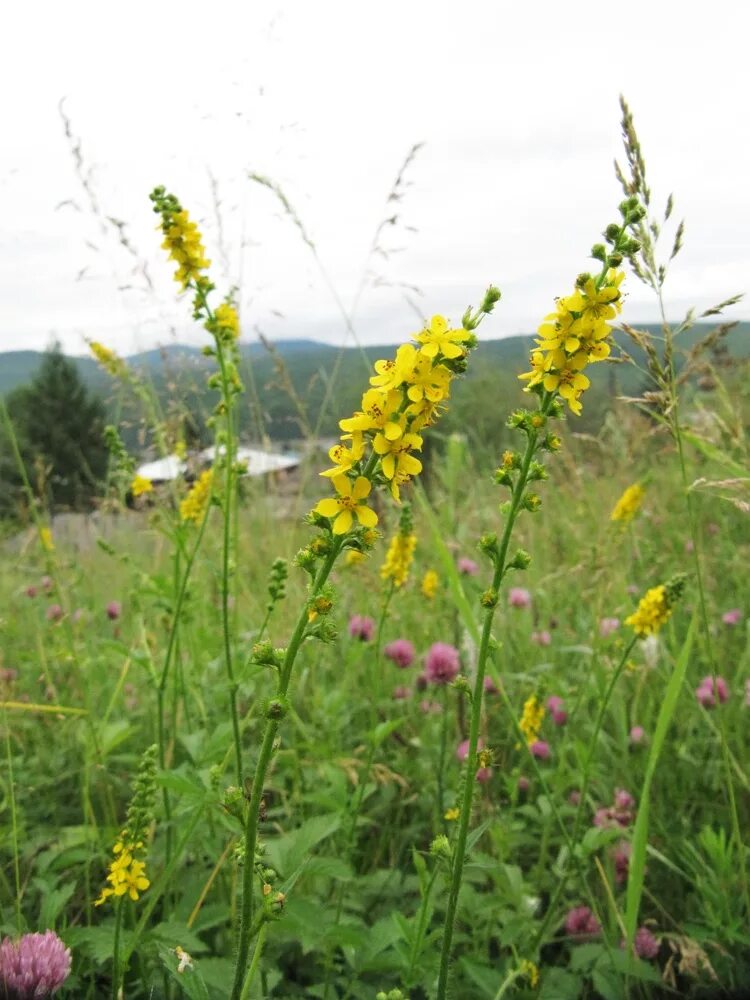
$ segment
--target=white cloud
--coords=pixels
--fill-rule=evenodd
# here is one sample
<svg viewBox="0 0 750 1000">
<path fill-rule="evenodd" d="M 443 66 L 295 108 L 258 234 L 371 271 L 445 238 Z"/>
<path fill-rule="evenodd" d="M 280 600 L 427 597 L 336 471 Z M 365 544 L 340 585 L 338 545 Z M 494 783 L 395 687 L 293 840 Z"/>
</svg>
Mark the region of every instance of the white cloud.
<svg viewBox="0 0 750 1000">
<path fill-rule="evenodd" d="M 413 327 L 414 316 L 396 283 L 421 286 L 424 310 L 458 314 L 492 280 L 504 288 L 503 302 L 486 333 L 499 335 L 533 329 L 555 295 L 566 290 L 620 199 L 610 162 L 620 154 L 617 94 L 624 90 L 633 108 L 658 204 L 674 189 L 678 216 L 688 216 L 687 242 L 667 287 L 677 314 L 694 301 L 703 307 L 747 285 L 750 138 L 743 122 L 750 75 L 745 49 L 749 16 L 743 6 L 719 0 L 709 10 L 634 0 L 629 5 L 469 2 L 462 4 L 327 1 L 266 4 L 137 3 L 118 8 L 91 3 L 15 5 L 2 69 L 4 150 L 0 176 L 4 234 L 0 240 L 0 349 L 44 346 L 53 331 L 72 352 L 83 349 L 83 335 L 95 336 L 122 350 L 149 346 L 176 328 L 181 339 L 201 340 L 200 330 L 190 330 L 159 251 L 147 194 L 154 183 L 166 183 L 204 224 L 212 256 L 221 264 L 208 170 L 218 181 L 230 274 L 240 278 L 246 332 L 257 323 L 274 337 L 314 335 L 339 343 L 344 329 L 324 277 L 272 195 L 245 178 L 251 168 L 279 181 L 314 239 L 327 276 L 347 304 L 353 300 L 394 173 L 413 142 L 426 141 L 409 174 L 411 185 L 398 209 L 402 225 L 385 234 L 394 255 L 375 264 L 388 285 L 366 291 L 357 310 L 363 341 L 393 341 Z M 63 96 L 103 211 L 123 220 L 155 279 L 155 295 L 135 291 L 134 262 L 92 216 L 75 174 L 56 106 Z M 645 291 L 632 281 L 629 308 L 640 321 L 655 314 Z M 55 206 L 71 199 L 84 210 Z"/>
</svg>

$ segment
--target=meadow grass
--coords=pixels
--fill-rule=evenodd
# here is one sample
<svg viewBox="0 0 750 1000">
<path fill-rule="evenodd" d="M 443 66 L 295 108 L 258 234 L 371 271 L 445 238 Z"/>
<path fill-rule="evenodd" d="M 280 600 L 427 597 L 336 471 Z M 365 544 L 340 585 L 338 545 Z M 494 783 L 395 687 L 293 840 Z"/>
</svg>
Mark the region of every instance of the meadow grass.
<svg viewBox="0 0 750 1000">
<path fill-rule="evenodd" d="M 670 443 L 642 419 L 624 411 L 619 429 L 623 454 L 607 440 L 572 442 L 549 484 L 544 517 L 522 525 L 519 540 L 532 556 L 531 567 L 501 590 L 491 674 L 503 689 L 486 697 L 480 734 L 493 753 L 489 780 L 477 785 L 472 836 L 459 905 L 453 990 L 459 996 L 492 996 L 527 957 L 540 967 L 543 995 L 624 995 L 626 974 L 648 996 L 663 976 L 682 990 L 701 983 L 741 984 L 747 965 L 743 900 L 721 747 L 725 738 L 744 828 L 747 796 L 744 682 L 748 665 L 747 619 L 725 626 L 721 615 L 742 604 L 747 554 L 745 514 L 710 497 L 696 497 L 714 654 L 731 693 L 726 703 L 704 709 L 693 692 L 710 668 L 700 640 L 694 640 L 651 786 L 644 886 L 637 919 L 662 941 L 657 961 L 626 963 L 619 943 L 625 932 L 628 882 L 617 878 L 617 851 L 632 840 L 660 711 L 697 610 L 694 588 L 656 641 L 637 644 L 616 684 L 594 745 L 578 835 L 571 793 L 581 789 L 596 717 L 627 637 L 622 625 L 603 638 L 600 620 L 626 617 L 645 588 L 691 563 L 679 475 Z M 475 456 L 452 442 L 452 477 L 432 475 L 427 494 L 431 517 L 415 516 L 419 538 L 415 565 L 384 625 L 383 642 L 406 637 L 416 646 L 415 665 L 401 670 L 382 655 L 376 665 L 374 642 L 348 637 L 347 622 L 355 613 L 378 619 L 386 589 L 378 574 L 383 551 L 335 570 L 337 639 L 331 645 L 302 648 L 293 702 L 265 788 L 261 836 L 270 884 L 286 898 L 258 953 L 257 995 L 319 996 L 369 996 L 394 987 L 429 996 L 433 990 L 448 865 L 432 842 L 451 829 L 461 781 L 456 749 L 467 736 L 467 697 L 453 687 L 418 686 L 424 655 L 434 641 L 458 645 L 463 672 L 470 673 L 476 649 L 450 588 L 459 585 L 469 608 L 477 608 L 481 576 L 446 574 L 435 532 L 452 557 L 480 560 L 475 539 L 497 514 L 490 455 Z M 157 738 L 156 668 L 169 637 L 173 553 L 158 524 L 166 515 L 157 508 L 112 530 L 109 553 L 90 543 L 55 549 L 52 591 L 45 593 L 45 557 L 34 538 L 3 562 L 3 709 L 14 795 L 7 777 L 3 851 L 3 931 L 55 927 L 75 953 L 69 996 L 103 996 L 111 969 L 114 917 L 93 909 L 113 842 L 123 821 L 140 752 Z M 192 972 L 177 973 L 176 946 L 189 952 L 210 996 L 226 996 L 232 965 L 241 828 L 231 796 L 233 750 L 220 631 L 222 525 L 213 510 L 187 592 L 168 697 L 168 742 L 159 784 L 172 798 L 171 845 L 180 876 L 159 882 L 167 862 L 167 821 L 158 811 L 147 858 L 153 884 L 125 914 L 124 943 L 137 934 L 126 995 L 180 995 Z M 267 571 L 280 550 L 292 553 L 307 536 L 303 524 L 277 516 L 277 499 L 257 487 L 240 507 L 233 639 L 237 661 L 243 750 L 251 758 L 262 734 L 264 702 L 272 690 L 268 668 L 250 662 L 255 629 L 265 615 Z M 550 749 L 549 760 L 533 760 L 515 730 L 524 703 L 532 692 L 563 697 L 568 720 L 557 727 L 548 713 L 541 734 Z M 621 491 L 641 468 L 649 476 L 642 510 L 625 530 L 607 519 Z M 305 595 L 300 570 L 291 570 L 285 599 L 272 615 L 269 634 L 282 642 Z M 582 942 L 564 932 L 566 913 L 584 904 L 597 914 L 602 933 Z M 592 826 L 595 810 L 611 806 L 618 787 L 631 793 L 636 803 L 623 826 Z M 441 583 L 433 599 L 422 596 L 419 580 L 434 567 Z M 511 583 L 531 592 L 529 607 L 508 606 Z M 46 619 L 62 593 L 67 611 L 63 621 Z M 515 978 L 509 988 L 532 996 L 529 979 Z M 107 618 L 109 601 L 122 603 L 121 617 Z M 712 476 L 700 455 L 693 476 Z M 635 745 L 628 734 L 637 724 L 646 736 Z M 148 924 L 138 928 L 143 905 L 152 905 Z M 404 685 L 412 694 L 395 700 L 394 689 Z M 15 864 L 21 893 L 16 917 Z"/>
</svg>

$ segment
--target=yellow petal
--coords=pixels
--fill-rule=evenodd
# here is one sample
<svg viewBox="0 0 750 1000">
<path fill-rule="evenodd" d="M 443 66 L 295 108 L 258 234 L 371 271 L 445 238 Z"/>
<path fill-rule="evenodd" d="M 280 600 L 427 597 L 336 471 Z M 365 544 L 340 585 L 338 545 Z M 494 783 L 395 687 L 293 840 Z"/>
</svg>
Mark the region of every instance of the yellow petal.
<svg viewBox="0 0 750 1000">
<path fill-rule="evenodd" d="M 360 500 L 368 496 L 371 490 L 371 482 L 366 477 L 360 476 L 354 483 L 351 495 L 354 500 Z"/>
<path fill-rule="evenodd" d="M 339 512 L 340 508 L 339 501 L 334 498 L 325 498 L 319 502 L 315 508 L 314 507 L 315 512 L 324 517 L 334 517 Z"/>
<path fill-rule="evenodd" d="M 343 534 L 349 531 L 352 525 L 353 520 L 352 513 L 349 509 L 343 509 L 334 522 L 333 527 L 333 534 Z"/>
<path fill-rule="evenodd" d="M 352 488 L 350 480 L 344 475 L 340 475 L 332 478 L 333 484 L 339 494 L 344 497 L 350 497 L 352 494 Z"/>
<path fill-rule="evenodd" d="M 383 472 L 387 479 L 392 479 L 395 473 L 395 458 L 393 454 L 389 453 L 382 458 L 381 465 Z"/>
<path fill-rule="evenodd" d="M 367 528 L 374 528 L 378 522 L 378 517 L 374 510 L 368 507 L 362 505 L 355 508 L 355 512 L 360 523 L 363 526 Z"/>
</svg>

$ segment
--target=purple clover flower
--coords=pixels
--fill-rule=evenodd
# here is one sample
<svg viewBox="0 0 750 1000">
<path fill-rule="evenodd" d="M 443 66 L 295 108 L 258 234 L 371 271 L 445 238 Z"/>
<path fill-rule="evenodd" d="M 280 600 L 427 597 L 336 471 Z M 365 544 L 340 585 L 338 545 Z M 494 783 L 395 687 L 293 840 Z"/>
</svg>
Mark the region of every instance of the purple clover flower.
<svg viewBox="0 0 750 1000">
<path fill-rule="evenodd" d="M 384 647 L 384 656 L 389 659 L 399 668 L 408 668 L 414 660 L 415 652 L 414 645 L 408 640 L 401 638 L 393 641 Z"/>
<path fill-rule="evenodd" d="M 436 641 L 428 650 L 425 661 L 425 675 L 428 681 L 435 684 L 446 684 L 452 681 L 459 673 L 460 665 L 459 652 L 453 645 Z"/>
<path fill-rule="evenodd" d="M 11 1000 L 43 1000 L 53 994 L 63 983 L 70 973 L 71 963 L 70 951 L 52 930 L 46 932 L 25 934 L 16 942 L 7 937 L 0 944 L 0 987 Z"/>
</svg>

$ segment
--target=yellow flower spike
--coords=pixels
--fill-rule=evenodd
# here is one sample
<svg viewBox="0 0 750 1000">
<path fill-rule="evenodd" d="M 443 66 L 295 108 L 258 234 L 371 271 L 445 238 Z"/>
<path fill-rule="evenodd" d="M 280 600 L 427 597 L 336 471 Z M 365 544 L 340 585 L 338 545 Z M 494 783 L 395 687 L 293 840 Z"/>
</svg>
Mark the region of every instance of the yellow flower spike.
<svg viewBox="0 0 750 1000">
<path fill-rule="evenodd" d="M 464 354 L 464 349 L 460 344 L 468 339 L 470 333 L 463 329 L 449 329 L 447 322 L 442 316 L 436 315 L 431 318 L 430 325 L 414 336 L 414 340 L 421 344 L 420 353 L 428 358 L 433 359 L 439 354 L 448 359 L 454 359 L 460 357 Z"/>
<path fill-rule="evenodd" d="M 106 372 L 111 376 L 116 378 L 122 376 L 127 371 L 125 362 L 120 359 L 116 353 L 99 342 L 95 341 L 89 341 L 89 347 L 91 352 L 95 359 Z"/>
<path fill-rule="evenodd" d="M 204 514 L 211 492 L 213 481 L 213 470 L 209 469 L 204 471 L 194 483 L 187 495 L 180 503 L 180 518 L 184 521 L 199 522 Z"/>
<path fill-rule="evenodd" d="M 669 601 L 666 588 L 663 584 L 649 589 L 639 603 L 638 607 L 634 613 L 625 619 L 625 624 L 631 626 L 638 636 L 643 638 L 658 632 L 672 614 L 672 608 Z"/>
<path fill-rule="evenodd" d="M 439 576 L 435 570 L 429 568 L 424 575 L 421 584 L 421 591 L 424 597 L 430 600 L 435 597 L 439 586 Z"/>
<path fill-rule="evenodd" d="M 538 739 L 545 713 L 544 705 L 540 702 L 534 693 L 524 703 L 522 715 L 521 719 L 519 723 L 519 727 L 529 745 L 533 743 Z"/>
<path fill-rule="evenodd" d="M 39 530 L 39 537 L 42 548 L 49 553 L 53 552 L 55 548 L 53 536 L 51 529 L 47 526 L 42 526 Z"/>
<path fill-rule="evenodd" d="M 618 500 L 610 516 L 610 520 L 614 522 L 619 521 L 625 523 L 630 522 L 639 510 L 645 496 L 645 490 L 638 482 L 631 485 L 626 489 Z"/>
<path fill-rule="evenodd" d="M 407 580 L 417 543 L 417 536 L 412 533 L 405 534 L 398 532 L 391 540 L 384 562 L 380 570 L 380 575 L 383 580 L 391 579 L 398 590 Z"/>
<path fill-rule="evenodd" d="M 216 327 L 220 330 L 228 332 L 233 339 L 238 340 L 240 333 L 239 318 L 235 308 L 230 303 L 224 302 L 217 306 L 214 312 L 214 318 Z"/>
<path fill-rule="evenodd" d="M 355 516 L 361 525 L 368 528 L 374 527 L 378 521 L 377 513 L 361 502 L 370 494 L 372 484 L 367 478 L 360 476 L 353 482 L 344 475 L 332 477 L 332 482 L 338 493 L 339 497 L 322 499 L 314 509 L 316 513 L 328 518 L 335 518 L 332 529 L 334 534 L 344 534 L 351 529 Z"/>
</svg>

